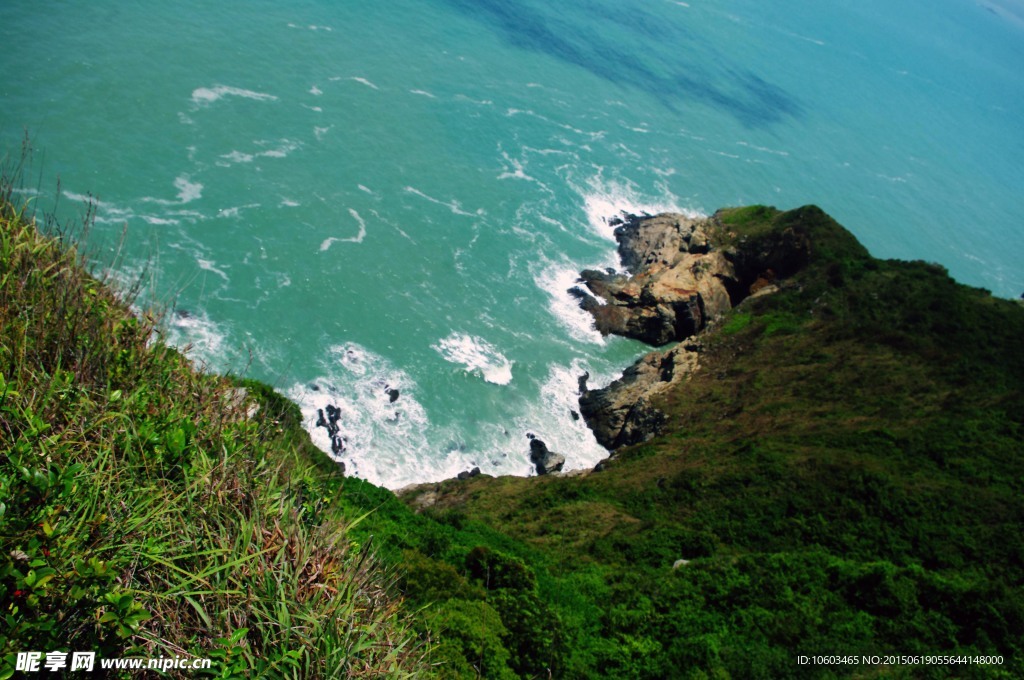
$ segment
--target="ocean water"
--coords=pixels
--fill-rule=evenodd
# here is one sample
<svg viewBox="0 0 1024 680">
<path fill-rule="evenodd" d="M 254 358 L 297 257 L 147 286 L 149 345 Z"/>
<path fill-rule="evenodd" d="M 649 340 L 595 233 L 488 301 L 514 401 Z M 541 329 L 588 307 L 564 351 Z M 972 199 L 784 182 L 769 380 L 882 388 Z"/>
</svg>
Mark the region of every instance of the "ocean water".
<svg viewBox="0 0 1024 680">
<path fill-rule="evenodd" d="M 5 0 L 0 6 L 0 150 L 15 155 L 25 129 L 34 145 L 33 202 L 56 209 L 71 217 L 96 204 L 90 245 L 117 281 L 142 281 L 147 303 L 170 306 L 164 334 L 200 363 L 265 379 L 301 405 L 316 443 L 330 450 L 328 432 L 315 426 L 317 410 L 335 404 L 348 472 L 391 487 L 448 477 L 476 465 L 489 474 L 531 474 L 526 433 L 535 433 L 576 467 L 591 466 L 606 455 L 574 413 L 578 375 L 589 370 L 594 385 L 609 381 L 646 348 L 628 340 L 600 337 L 566 292 L 581 268 L 618 265 L 607 218 L 622 210 L 711 212 L 722 206 L 763 202 L 785 208 L 816 202 L 849 228 L 878 256 L 936 261 L 960 280 L 1014 298 L 1024 289 L 1024 4 L 1018 0 L 839 0 L 832 3 L 670 0 L 431 0 L 358 3 L 321 0 L 146 3 Z"/>
</svg>

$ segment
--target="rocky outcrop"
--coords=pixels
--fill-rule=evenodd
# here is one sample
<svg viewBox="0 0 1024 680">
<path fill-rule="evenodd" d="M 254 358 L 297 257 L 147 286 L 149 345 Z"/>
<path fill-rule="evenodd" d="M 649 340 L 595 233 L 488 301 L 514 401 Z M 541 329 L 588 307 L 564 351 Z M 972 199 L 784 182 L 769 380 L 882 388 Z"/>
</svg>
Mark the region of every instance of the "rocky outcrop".
<svg viewBox="0 0 1024 680">
<path fill-rule="evenodd" d="M 681 252 L 701 253 L 709 251 L 709 240 L 704 228 L 707 220 L 703 218 L 692 218 L 678 213 L 667 213 L 654 216 L 647 215 L 641 216 L 623 213 L 622 217 L 613 219 L 610 223 L 614 226 L 620 259 L 624 268 L 630 272 L 636 274 L 656 264 L 670 266 Z"/>
<path fill-rule="evenodd" d="M 724 229 L 718 215 L 707 218 L 694 218 L 679 214 L 625 215 L 612 221 L 624 272 L 612 270 L 586 270 L 581 273 L 579 284 L 572 290 L 601 333 L 628 336 L 656 346 L 692 338 L 742 300 L 779 291 L 779 281 L 806 267 L 812 256 L 809 231 L 782 222 L 776 229 L 741 237 Z M 647 355 L 625 371 L 622 378 L 601 389 L 587 390 L 585 376 L 580 383 L 580 412 L 593 431 L 599 443 L 611 450 L 645 441 L 661 432 L 667 417 L 653 405 L 653 399 L 696 368 L 700 345 L 692 341 L 667 351 Z M 798 225 L 816 217 L 820 210 L 810 207 L 781 215 Z"/>
<path fill-rule="evenodd" d="M 565 463 L 565 459 L 564 455 L 550 451 L 544 442 L 531 433 L 527 435 L 530 441 L 530 460 L 534 463 L 538 476 L 561 471 Z"/>
<path fill-rule="evenodd" d="M 245 387 L 236 387 L 228 389 L 223 395 L 224 408 L 232 420 L 252 420 L 258 413 L 261 407 L 259 402 L 253 399 Z"/>
<path fill-rule="evenodd" d="M 479 467 L 475 467 L 470 470 L 459 472 L 456 478 L 459 480 L 466 480 L 480 475 L 481 471 Z"/>
<path fill-rule="evenodd" d="M 594 316 L 596 328 L 603 334 L 615 334 L 633 338 L 658 346 L 695 335 L 711 321 L 732 307 L 730 291 L 738 286 L 736 271 L 726 253 L 712 248 L 707 229 L 711 224 L 708 218 L 691 218 L 677 213 L 654 216 L 624 215 L 615 230 L 621 260 L 628 274 L 612 271 L 585 270 L 579 279 L 583 285 L 571 289 L 583 308 Z"/>
<path fill-rule="evenodd" d="M 665 415 L 652 404 L 653 398 L 684 379 L 697 368 L 700 349 L 699 343 L 691 341 L 665 351 L 649 353 L 626 370 L 621 378 L 603 388 L 591 390 L 586 388 L 586 375 L 581 380 L 580 411 L 601 445 L 610 450 L 645 441 L 659 434 L 666 421 Z"/>
</svg>

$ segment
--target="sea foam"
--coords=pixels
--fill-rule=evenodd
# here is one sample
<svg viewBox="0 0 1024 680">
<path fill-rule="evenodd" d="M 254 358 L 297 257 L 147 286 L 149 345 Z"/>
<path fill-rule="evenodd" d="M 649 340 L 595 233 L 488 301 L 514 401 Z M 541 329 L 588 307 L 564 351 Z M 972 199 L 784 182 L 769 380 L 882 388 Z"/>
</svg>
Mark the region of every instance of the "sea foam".
<svg viewBox="0 0 1024 680">
<path fill-rule="evenodd" d="M 341 242 L 362 243 L 367 233 L 366 222 L 356 210 L 349 208 L 348 212 L 358 224 L 359 230 L 356 236 L 348 238 L 329 237 L 322 242 L 319 249 L 322 252 L 327 251 L 334 242 Z"/>
<path fill-rule="evenodd" d="M 513 363 L 492 345 L 481 338 L 458 332 L 454 332 L 432 346 L 443 358 L 452 363 L 463 366 L 467 372 L 479 374 L 485 381 L 499 385 L 509 384 L 513 378 L 512 369 Z"/>
<path fill-rule="evenodd" d="M 321 375 L 310 381 L 294 385 L 286 394 L 301 408 L 305 426 L 315 444 L 336 460 L 345 463 L 347 474 L 392 488 L 427 479 L 440 479 L 460 471 L 459 463 L 448 464 L 433 453 L 426 434 L 431 428 L 426 412 L 416 397 L 418 389 L 412 378 L 383 357 L 355 343 L 346 343 L 329 347 L 320 358 Z M 340 410 L 341 416 L 337 421 L 338 435 L 344 447 L 338 452 L 333 451 L 331 438 L 326 428 L 317 425 L 320 411 L 326 411 L 328 404 Z M 391 390 L 397 390 L 397 398 L 393 399 Z"/>
<path fill-rule="evenodd" d="M 224 98 L 230 96 L 262 101 L 274 101 L 279 98 L 270 94 L 229 86 L 219 85 L 209 88 L 203 87 L 193 90 L 191 97 L 193 104 L 197 106 L 207 106 Z"/>
<path fill-rule="evenodd" d="M 196 182 L 192 182 L 187 174 L 183 174 L 175 178 L 174 185 L 178 192 L 177 197 L 180 203 L 188 203 L 202 197 L 203 184 Z"/>
<path fill-rule="evenodd" d="M 218 324 L 210 319 L 206 312 L 190 312 L 179 309 L 169 314 L 163 329 L 165 342 L 178 349 L 191 359 L 203 367 L 224 368 L 227 358 L 226 331 Z"/>
<path fill-rule="evenodd" d="M 611 224 L 612 218 L 620 216 L 623 212 L 633 214 L 657 214 L 667 212 L 681 213 L 690 217 L 698 217 L 702 215 L 698 212 L 681 206 L 678 198 L 666 190 L 664 197 L 652 199 L 642 195 L 631 182 L 607 181 L 598 176 L 586 182 L 585 186 L 573 187 L 582 197 L 588 224 L 593 232 L 608 240 L 615 242 L 614 230 L 615 226 Z"/>
<path fill-rule="evenodd" d="M 585 343 L 603 345 L 605 340 L 595 326 L 593 317 L 580 307 L 579 300 L 569 291 L 578 285 L 580 267 L 566 260 L 555 262 L 547 260 L 534 265 L 534 283 L 549 296 L 548 309 L 551 313 L 562 325 L 574 340 Z"/>
</svg>

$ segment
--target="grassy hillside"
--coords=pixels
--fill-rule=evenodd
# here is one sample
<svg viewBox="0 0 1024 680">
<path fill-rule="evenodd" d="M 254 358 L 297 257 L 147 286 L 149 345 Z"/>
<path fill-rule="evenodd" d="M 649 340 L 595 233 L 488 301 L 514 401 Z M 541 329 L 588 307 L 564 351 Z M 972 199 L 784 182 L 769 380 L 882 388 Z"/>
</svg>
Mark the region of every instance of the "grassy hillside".
<svg viewBox="0 0 1024 680">
<path fill-rule="evenodd" d="M 341 479 L 302 433 L 297 409 L 263 386 L 197 373 L 179 353 L 151 340 L 152 319 L 135 317 L 113 291 L 86 273 L 77 253 L 65 243 L 43 236 L 11 201 L 11 186 L 5 182 L 0 200 L 0 679 L 13 676 L 17 652 L 94 651 L 100 657 L 211 657 L 211 670 L 180 672 L 186 677 L 412 677 L 422 666 L 423 647 L 411 633 L 392 586 L 395 576 L 374 557 L 372 544 L 356 540 L 349 530 L 359 520 L 334 501 Z"/>
</svg>

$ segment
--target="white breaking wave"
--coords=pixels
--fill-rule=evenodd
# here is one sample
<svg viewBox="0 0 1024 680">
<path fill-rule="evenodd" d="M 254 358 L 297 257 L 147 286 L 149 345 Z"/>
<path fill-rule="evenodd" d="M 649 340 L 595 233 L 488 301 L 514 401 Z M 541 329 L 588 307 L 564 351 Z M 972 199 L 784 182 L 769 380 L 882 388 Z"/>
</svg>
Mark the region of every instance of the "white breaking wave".
<svg viewBox="0 0 1024 680">
<path fill-rule="evenodd" d="M 290 22 L 286 25 L 290 28 L 297 29 L 306 29 L 312 31 L 320 31 L 333 32 L 333 27 L 325 25 L 314 25 L 300 26 L 292 22 Z"/>
<path fill-rule="evenodd" d="M 593 467 L 599 461 L 609 456 L 608 451 L 598 443 L 592 431 L 579 413 L 579 378 L 585 373 L 594 373 L 582 359 L 575 359 L 569 367 L 554 365 L 549 366 L 547 379 L 541 387 L 540 406 L 545 417 L 549 420 L 543 432 L 538 432 L 550 449 L 566 456 L 565 470 Z M 588 383 L 589 388 L 611 381 L 602 376 L 592 376 Z"/>
<path fill-rule="evenodd" d="M 499 385 L 509 384 L 513 380 L 512 367 L 513 363 L 492 345 L 481 338 L 462 333 L 455 332 L 432 346 L 443 358 L 452 363 L 463 366 L 467 372 L 479 374 L 485 381 Z"/>
<path fill-rule="evenodd" d="M 131 219 L 140 218 L 151 224 L 156 225 L 172 224 L 161 217 L 150 215 L 139 216 L 130 208 L 122 207 L 106 201 L 102 201 L 91 195 L 78 193 L 61 188 L 61 195 L 67 199 L 91 205 L 95 211 L 93 221 L 97 224 L 122 224 Z M 173 223 L 178 223 L 175 219 Z"/>
<path fill-rule="evenodd" d="M 211 88 L 198 88 L 193 91 L 191 97 L 192 102 L 197 106 L 207 106 L 225 97 L 230 96 L 262 101 L 273 101 L 279 98 L 270 94 L 230 86 L 218 85 Z"/>
<path fill-rule="evenodd" d="M 283 158 L 293 151 L 297 149 L 302 145 L 299 142 L 285 138 L 272 142 L 264 140 L 259 140 L 254 143 L 259 146 L 268 146 L 272 143 L 277 145 L 273 148 L 264 151 L 258 152 L 255 156 L 275 158 Z"/>
<path fill-rule="evenodd" d="M 275 142 L 264 140 L 258 140 L 253 143 L 257 146 L 262 147 L 274 146 L 266 150 L 250 153 L 234 150 L 227 154 L 223 154 L 218 157 L 226 161 L 217 165 L 226 166 L 233 164 L 251 163 L 258 158 L 283 158 L 301 146 L 300 142 L 288 139 L 280 139 Z"/>
<path fill-rule="evenodd" d="M 154 226 L 175 225 L 180 223 L 180 221 L 172 218 L 165 218 L 148 215 L 141 215 L 140 217 L 147 223 Z"/>
<path fill-rule="evenodd" d="M 452 476 L 466 467 L 464 461 L 439 459 L 427 439 L 430 422 L 423 407 L 416 398 L 417 386 L 410 376 L 380 356 L 355 343 L 331 346 L 321 358 L 322 375 L 309 382 L 294 385 L 286 394 L 301 408 L 305 425 L 314 443 L 334 459 L 345 463 L 347 474 L 392 488 L 427 479 L 437 480 Z M 318 424 L 329 419 L 328 406 L 338 409 L 340 414 L 335 423 L 338 429 L 333 439 L 327 427 Z M 326 420 L 320 421 L 321 412 Z"/>
<path fill-rule="evenodd" d="M 588 223 L 593 232 L 615 243 L 614 227 L 610 222 L 624 212 L 635 214 L 657 214 L 665 212 L 676 212 L 692 217 L 700 217 L 701 213 L 680 206 L 677 198 L 670 194 L 664 198 L 650 199 L 641 195 L 632 183 L 606 182 L 599 177 L 588 180 L 586 187 L 573 187 L 581 194 Z"/>
<path fill-rule="evenodd" d="M 513 158 L 505 151 L 501 151 L 501 155 L 506 163 L 504 170 L 497 178 L 498 180 L 513 179 L 517 179 L 535 183 L 544 190 L 549 193 L 553 193 L 545 183 L 530 175 L 525 172 L 526 161 Z"/>
<path fill-rule="evenodd" d="M 360 77 L 351 77 L 348 79 L 357 82 L 376 90 L 381 89 L 375 84 L 366 78 Z"/>
<path fill-rule="evenodd" d="M 743 146 L 761 152 L 785 157 L 790 155 L 789 151 L 778 150 L 760 146 L 742 140 L 736 142 L 738 146 Z"/>
<path fill-rule="evenodd" d="M 238 217 L 242 209 L 252 209 L 260 207 L 262 205 L 254 202 L 253 204 L 249 204 L 222 209 L 219 210 L 217 216 L 224 218 L 233 218 Z"/>
<path fill-rule="evenodd" d="M 557 263 L 546 261 L 541 263 L 533 277 L 537 286 L 549 296 L 548 309 L 567 331 L 572 338 L 580 342 L 603 345 L 606 341 L 595 326 L 593 317 L 580 307 L 579 300 L 568 291 L 578 284 L 580 267 L 567 261 Z"/>
<path fill-rule="evenodd" d="M 177 310 L 170 315 L 164 326 L 164 340 L 170 345 L 177 348 L 192 360 L 203 366 L 220 367 L 226 358 L 226 332 L 203 312 L 198 314 L 181 310 Z"/>
<path fill-rule="evenodd" d="M 253 161 L 255 157 L 254 155 L 235 150 L 230 153 L 221 155 L 220 157 L 232 163 L 248 163 Z"/>
<path fill-rule="evenodd" d="M 216 266 L 216 265 L 213 261 L 202 258 L 197 258 L 197 263 L 202 270 L 211 272 L 222 278 L 226 282 L 230 281 L 226 272 Z"/>
</svg>

